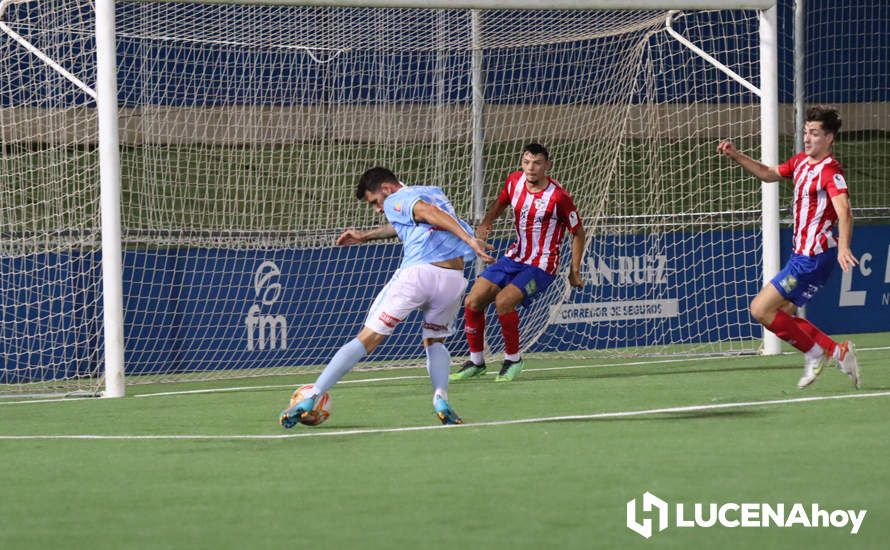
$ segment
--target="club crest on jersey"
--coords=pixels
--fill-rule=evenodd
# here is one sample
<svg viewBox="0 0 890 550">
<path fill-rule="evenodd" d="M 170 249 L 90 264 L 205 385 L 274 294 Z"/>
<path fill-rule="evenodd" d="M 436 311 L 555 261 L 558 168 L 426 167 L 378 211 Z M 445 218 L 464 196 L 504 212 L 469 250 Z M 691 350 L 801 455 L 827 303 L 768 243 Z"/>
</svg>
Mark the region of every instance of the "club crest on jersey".
<svg viewBox="0 0 890 550">
<path fill-rule="evenodd" d="M 395 203 L 393 207 L 393 208 L 397 213 L 401 213 L 402 209 L 402 203 Z"/>
<path fill-rule="evenodd" d="M 546 205 L 545 201 L 541 198 L 538 198 L 534 200 L 534 204 L 535 208 L 539 210 L 544 209 L 545 205 Z"/>
<path fill-rule="evenodd" d="M 847 185 L 842 174 L 836 173 L 833 177 L 834 184 L 837 189 L 847 189 Z"/>
<path fill-rule="evenodd" d="M 798 282 L 795 276 L 789 274 L 785 277 L 779 282 L 780 286 L 784 289 L 786 293 L 791 293 L 797 286 Z"/>
</svg>

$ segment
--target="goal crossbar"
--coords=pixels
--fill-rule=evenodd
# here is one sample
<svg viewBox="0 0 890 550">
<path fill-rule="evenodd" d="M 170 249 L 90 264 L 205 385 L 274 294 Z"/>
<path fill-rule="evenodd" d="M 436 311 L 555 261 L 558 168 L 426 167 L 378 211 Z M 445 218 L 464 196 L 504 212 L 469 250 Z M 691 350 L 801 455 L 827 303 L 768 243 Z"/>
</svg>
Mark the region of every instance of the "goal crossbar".
<svg viewBox="0 0 890 550">
<path fill-rule="evenodd" d="M 406 9 L 411 8 L 434 9 L 484 9 L 535 10 L 679 10 L 741 9 L 764 10 L 776 5 L 776 0 L 585 0 L 394 0 L 123 0 L 127 2 L 154 3 L 162 2 L 283 6 L 372 8 L 383 8 Z"/>
</svg>

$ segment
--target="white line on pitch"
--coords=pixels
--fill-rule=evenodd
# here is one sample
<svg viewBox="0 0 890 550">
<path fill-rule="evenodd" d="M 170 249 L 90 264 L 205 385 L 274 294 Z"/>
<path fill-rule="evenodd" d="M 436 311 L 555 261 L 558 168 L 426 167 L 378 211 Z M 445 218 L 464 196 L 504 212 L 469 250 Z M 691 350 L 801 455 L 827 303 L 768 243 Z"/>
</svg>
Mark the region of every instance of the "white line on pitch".
<svg viewBox="0 0 890 550">
<path fill-rule="evenodd" d="M 5 401 L 0 401 L 0 405 L 24 404 L 45 403 L 51 403 L 68 402 L 88 400 L 96 400 L 96 397 L 82 397 L 72 398 L 60 397 L 62 398 L 44 399 L 19 400 Z"/>
<path fill-rule="evenodd" d="M 524 372 L 538 372 L 583 369 L 590 369 L 632 366 L 640 366 L 714 360 L 720 358 L 715 356 L 705 356 L 701 357 L 690 357 L 674 359 L 583 365 L 573 365 L 553 367 L 527 368 Z M 259 389 L 272 389 L 293 388 L 296 384 L 292 384 L 220 388 L 150 393 L 135 395 L 137 398 L 180 395 L 248 391 Z M 410 375 L 406 376 L 370 378 L 339 381 L 337 385 L 382 382 L 397 380 L 427 379 L 428 375 Z M 890 346 L 885 347 L 867 348 L 856 348 L 857 352 L 867 351 L 890 350 Z M 725 359 L 738 359 L 764 356 L 742 355 L 725 356 Z M 783 352 L 782 355 L 793 355 L 798 352 Z M 494 374 L 492 371 L 486 374 Z"/>
<path fill-rule="evenodd" d="M 713 360 L 719 358 L 714 356 L 705 356 L 703 357 L 691 357 L 675 359 L 584 365 L 574 365 L 554 367 L 529 368 L 524 370 L 528 372 L 537 372 L 582 369 L 590 369 L 629 366 L 639 366 Z M 289 384 L 252 386 L 238 386 L 230 387 L 149 393 L 135 395 L 136 398 L 219 393 L 273 389 L 282 389 L 293 388 L 297 383 Z M 348 384 L 371 383 L 401 380 L 428 379 L 427 375 L 408 375 L 406 376 L 370 378 L 339 381 L 338 385 Z M 0 401 L 0 405 L 16 404 L 53 403 L 95 399 L 93 396 L 84 398 L 70 398 Z M 890 346 L 883 347 L 858 348 L 856 352 L 890 350 Z M 738 359 L 764 356 L 741 355 L 724 357 L 724 359 Z M 793 355 L 797 352 L 783 352 L 782 355 Z"/>
<path fill-rule="evenodd" d="M 0 440 L 273 440 L 331 436 L 341 436 L 424 431 L 443 429 L 476 428 L 567 421 L 620 418 L 726 409 L 802 403 L 820 401 L 854 399 L 890 396 L 890 391 L 862 393 L 828 396 L 817 396 L 765 401 L 756 401 L 672 407 L 642 410 L 608 412 L 578 415 L 570 415 L 469 423 L 445 426 L 441 425 L 388 428 L 378 428 L 326 431 L 309 429 L 295 433 L 272 435 L 203 435 L 199 434 L 145 435 L 100 435 L 90 434 L 68 435 L 0 435 Z"/>
<path fill-rule="evenodd" d="M 714 360 L 714 357 L 695 357 L 690 358 L 634 362 L 587 365 L 574 365 L 555 367 L 529 368 L 524 370 L 530 372 L 595 368 L 602 368 L 626 366 L 636 366 L 709 360 Z M 259 389 L 270 389 L 293 388 L 295 383 L 282 385 L 249 386 L 162 392 L 134 395 L 138 398 L 179 395 L 217 393 L 256 390 Z M 427 379 L 428 375 L 408 375 L 406 376 L 369 378 L 339 381 L 337 385 L 348 384 L 354 384 L 370 382 L 383 382 L 399 380 Z"/>
</svg>

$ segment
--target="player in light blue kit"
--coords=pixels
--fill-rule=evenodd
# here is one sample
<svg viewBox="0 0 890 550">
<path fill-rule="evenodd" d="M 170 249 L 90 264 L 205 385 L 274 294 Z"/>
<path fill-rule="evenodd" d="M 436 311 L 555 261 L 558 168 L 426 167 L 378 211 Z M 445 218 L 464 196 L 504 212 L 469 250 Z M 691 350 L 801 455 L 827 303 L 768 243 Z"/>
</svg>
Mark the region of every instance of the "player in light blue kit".
<svg viewBox="0 0 890 550">
<path fill-rule="evenodd" d="M 453 322 L 460 307 L 467 282 L 463 275 L 464 263 L 477 256 L 487 263 L 494 263 L 494 258 L 488 255 L 484 241 L 474 238 L 471 227 L 457 217 L 451 204 L 441 189 L 430 186 L 405 186 L 388 168 L 374 167 L 362 174 L 356 189 L 356 198 L 365 201 L 379 213 L 385 213 L 388 223 L 371 231 L 347 230 L 338 237 L 337 245 L 347 246 L 372 240 L 398 237 L 403 243 L 404 250 L 402 264 L 375 299 L 363 327 L 357 336 L 339 349 L 314 384 L 316 393 L 282 412 L 279 421 L 283 427 L 290 428 L 299 423 L 304 414 L 313 409 L 316 397 L 329 390 L 366 355 L 371 353 L 411 312 L 418 309 L 423 312 L 423 343 L 427 358 L 427 368 L 434 389 L 433 402 L 435 413 L 443 424 L 458 424 L 463 422 L 447 402 L 450 354 L 444 343 L 445 338 L 451 335 Z"/>
</svg>

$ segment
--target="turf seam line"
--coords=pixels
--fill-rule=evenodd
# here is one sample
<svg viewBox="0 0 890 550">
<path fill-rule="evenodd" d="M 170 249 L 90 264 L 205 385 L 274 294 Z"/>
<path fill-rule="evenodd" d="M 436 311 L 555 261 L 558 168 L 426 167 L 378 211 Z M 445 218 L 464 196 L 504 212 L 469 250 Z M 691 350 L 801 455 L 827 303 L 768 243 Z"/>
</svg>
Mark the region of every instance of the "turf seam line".
<svg viewBox="0 0 890 550">
<path fill-rule="evenodd" d="M 437 425 L 391 428 L 377 428 L 327 431 L 317 430 L 275 435 L 271 434 L 211 435 L 203 434 L 125 435 L 72 434 L 66 435 L 0 435 L 0 440 L 272 440 L 314 437 L 361 435 L 452 429 L 491 427 L 539 423 L 617 418 L 704 411 L 711 410 L 803 403 L 822 401 L 880 397 L 890 397 L 890 391 L 824 396 L 816 396 L 775 400 L 739 402 L 703 405 L 680 406 L 641 410 L 608 412 L 578 415 L 570 415 L 468 423 L 457 425 Z"/>
</svg>

